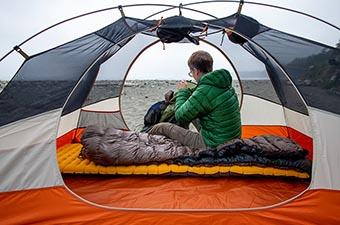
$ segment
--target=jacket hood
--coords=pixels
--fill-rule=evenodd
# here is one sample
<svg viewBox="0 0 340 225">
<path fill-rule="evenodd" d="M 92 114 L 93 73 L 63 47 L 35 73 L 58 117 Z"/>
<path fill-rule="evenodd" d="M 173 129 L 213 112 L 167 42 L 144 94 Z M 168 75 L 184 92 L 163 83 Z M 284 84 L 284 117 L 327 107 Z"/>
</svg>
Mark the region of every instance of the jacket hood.
<svg viewBox="0 0 340 225">
<path fill-rule="evenodd" d="M 204 84 L 217 87 L 220 88 L 230 88 L 232 83 L 232 78 L 229 72 L 225 69 L 220 69 L 208 73 L 202 76 L 199 82 L 199 84 Z"/>
</svg>

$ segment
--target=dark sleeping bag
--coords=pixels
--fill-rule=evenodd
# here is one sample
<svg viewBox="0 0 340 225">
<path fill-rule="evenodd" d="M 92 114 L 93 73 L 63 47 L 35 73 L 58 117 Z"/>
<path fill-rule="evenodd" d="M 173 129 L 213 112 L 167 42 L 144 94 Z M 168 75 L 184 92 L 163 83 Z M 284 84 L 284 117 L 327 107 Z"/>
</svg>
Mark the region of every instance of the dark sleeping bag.
<svg viewBox="0 0 340 225">
<path fill-rule="evenodd" d="M 311 170 L 311 161 L 306 159 L 307 151 L 302 148 L 290 139 L 271 135 L 258 136 L 247 139 L 234 139 L 213 149 L 204 149 L 206 150 L 192 149 L 183 145 L 178 142 L 160 135 L 153 135 L 130 131 L 123 131 L 112 128 L 103 129 L 95 126 L 89 126 L 85 131 L 81 140 L 83 147 L 80 156 L 93 162 L 97 165 L 108 166 L 117 166 L 161 164 L 163 163 L 193 166 L 238 165 L 245 165 L 265 167 L 271 167 L 283 169 L 292 169 L 310 174 Z"/>
</svg>

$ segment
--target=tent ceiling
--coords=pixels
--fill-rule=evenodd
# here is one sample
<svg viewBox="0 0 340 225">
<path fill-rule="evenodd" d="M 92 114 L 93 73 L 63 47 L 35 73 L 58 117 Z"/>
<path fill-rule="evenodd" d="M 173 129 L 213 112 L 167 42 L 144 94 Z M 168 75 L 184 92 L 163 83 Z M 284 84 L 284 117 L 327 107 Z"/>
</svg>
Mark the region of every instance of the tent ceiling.
<svg viewBox="0 0 340 225">
<path fill-rule="evenodd" d="M 32 56 L 26 60 L 10 83 L 0 95 L 0 100 L 4 106 L 0 114 L 0 126 L 11 122 L 64 106 L 65 102 L 70 99 L 66 106 L 68 112 L 79 108 L 90 90 L 101 64 L 113 55 L 131 39 L 136 34 L 142 32 L 155 35 L 155 30 L 149 31 L 156 26 L 157 21 L 152 21 L 123 17 L 114 23 L 95 32 L 42 53 Z M 235 33 L 228 37 L 233 42 L 253 46 L 252 51 L 254 56 L 264 63 L 270 78 L 275 81 L 282 80 L 280 87 L 276 81 L 275 89 L 282 104 L 287 107 L 306 114 L 306 111 L 303 100 L 310 106 L 335 113 L 340 114 L 338 68 L 339 49 L 330 47 L 325 45 L 278 31 L 259 24 L 255 19 L 242 15 L 235 14 L 224 18 L 206 21 L 198 21 L 189 19 L 194 27 L 201 29 L 209 22 L 209 30 L 216 30 L 226 28 L 233 28 Z M 182 30 L 184 24 L 170 23 L 174 31 Z M 293 95 L 297 102 L 286 101 Z M 296 93 L 295 87 L 299 90 L 303 99 Z M 283 79 L 281 74 L 288 75 L 288 79 Z M 287 87 L 292 84 L 293 88 Z M 20 88 L 20 92 L 15 91 Z"/>
</svg>

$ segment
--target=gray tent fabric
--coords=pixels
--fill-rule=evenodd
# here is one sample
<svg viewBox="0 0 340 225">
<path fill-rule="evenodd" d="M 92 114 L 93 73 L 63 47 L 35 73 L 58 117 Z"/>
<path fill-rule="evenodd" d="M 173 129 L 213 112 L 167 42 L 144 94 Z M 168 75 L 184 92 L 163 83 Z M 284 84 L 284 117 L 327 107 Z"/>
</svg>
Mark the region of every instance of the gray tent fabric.
<svg viewBox="0 0 340 225">
<path fill-rule="evenodd" d="M 120 47 L 127 43 L 133 36 L 142 30 L 132 30 L 123 17 L 112 24 L 98 31 L 52 49 L 33 56 L 26 60 L 13 78 L 0 95 L 0 103 L 1 107 L 0 116 L 0 126 L 25 118 L 58 108 L 62 108 L 74 87 L 85 72 L 85 77 L 78 89 L 75 90 L 70 97 L 71 101 L 66 106 L 64 110 L 64 114 L 72 111 L 80 107 L 85 100 L 98 72 L 100 64 L 117 52 Z M 151 22 L 138 29 L 146 29 L 152 26 Z M 119 44 L 119 48 L 115 46 Z"/>
<path fill-rule="evenodd" d="M 108 48 L 112 47 L 112 44 L 95 35 L 91 34 L 66 44 L 50 50 L 46 52 L 32 57 L 26 60 L 15 76 L 2 92 L 0 98 L 1 109 L 0 114 L 0 125 L 4 125 L 11 122 L 62 107 L 73 88 L 76 84 L 81 76 L 92 63 L 95 60 Z"/>
<path fill-rule="evenodd" d="M 123 129 L 127 130 L 128 129 L 123 121 L 123 120 L 122 116 L 120 112 L 99 112 L 101 113 L 95 112 L 90 112 L 84 111 L 82 110 L 80 114 L 78 123 L 78 127 L 87 127 L 95 122 L 96 125 L 102 127 L 102 128 L 107 127 L 113 127 L 117 129 Z"/>
<path fill-rule="evenodd" d="M 275 30 L 269 30 L 271 31 L 264 32 L 254 37 L 253 40 L 270 54 L 283 68 L 295 84 L 308 105 L 320 109 L 340 114 L 340 72 L 340 43 L 338 43 L 338 47 L 335 48 L 302 38 L 298 37 Z M 278 76 L 275 72 L 274 76 Z"/>
<path fill-rule="evenodd" d="M 296 90 L 292 85 L 282 70 L 278 66 L 270 57 L 266 56 L 264 52 L 252 43 L 248 42 L 242 46 L 252 54 L 258 59 L 264 63 L 269 77 L 274 85 L 273 86 L 275 89 L 276 93 L 279 97 L 280 101 L 280 104 L 288 108 L 301 113 L 308 115 L 308 111 L 300 96 L 298 94 Z"/>
</svg>

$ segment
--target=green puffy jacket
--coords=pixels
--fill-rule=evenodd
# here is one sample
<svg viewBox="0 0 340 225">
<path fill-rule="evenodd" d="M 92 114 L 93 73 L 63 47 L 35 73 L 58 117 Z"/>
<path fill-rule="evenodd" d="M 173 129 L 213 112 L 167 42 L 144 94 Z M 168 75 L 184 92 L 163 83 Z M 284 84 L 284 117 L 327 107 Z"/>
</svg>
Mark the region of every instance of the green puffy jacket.
<svg viewBox="0 0 340 225">
<path fill-rule="evenodd" d="M 241 124 L 239 104 L 234 88 L 231 86 L 232 80 L 230 73 L 226 69 L 221 69 L 203 75 L 200 80 L 197 87 L 191 95 L 190 89 L 181 89 L 176 92 L 176 109 L 175 116 L 177 121 L 185 122 L 189 122 L 196 118 L 199 118 L 201 126 L 201 133 L 206 145 L 213 148 L 234 138 L 239 138 L 241 134 Z"/>
</svg>

